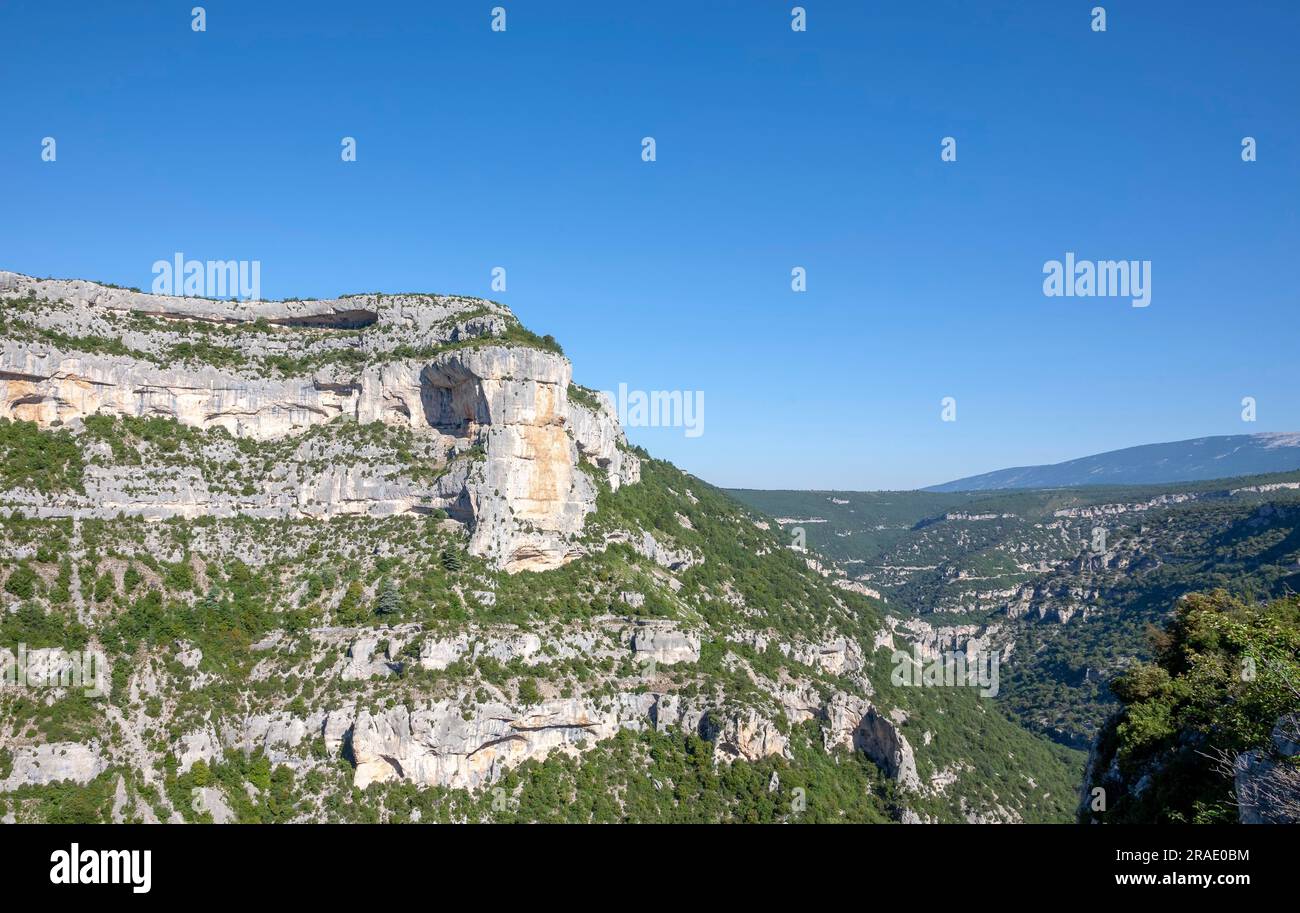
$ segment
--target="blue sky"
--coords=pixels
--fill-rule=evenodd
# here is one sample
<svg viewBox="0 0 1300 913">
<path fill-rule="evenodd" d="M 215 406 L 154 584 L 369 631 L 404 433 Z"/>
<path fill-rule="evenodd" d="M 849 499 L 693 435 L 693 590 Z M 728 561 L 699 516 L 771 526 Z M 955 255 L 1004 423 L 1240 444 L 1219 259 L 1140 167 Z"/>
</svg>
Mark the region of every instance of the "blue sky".
<svg viewBox="0 0 1300 913">
<path fill-rule="evenodd" d="M 646 3 L 507 1 L 507 32 L 489 30 L 491 2 L 403 4 L 208 2 L 206 33 L 191 32 L 188 1 L 1 5 L 0 269 L 149 287 L 152 263 L 179 251 L 200 259 L 260 259 L 266 297 L 419 290 L 493 296 L 566 346 L 578 381 L 593 387 L 705 391 L 705 434 L 689 439 L 681 429 L 631 429 L 632 439 L 715 484 L 755 487 L 897 488 L 1148 442 L 1253 431 L 1300 430 L 1295 355 L 1299 329 L 1300 3 L 1107 2 L 1107 32 L 1090 30 L 1090 2 L 806 2 L 808 32 L 790 30 L 790 4 L 755 0 Z M 1044 298 L 1041 266 L 1069 250 L 1081 258 L 1152 260 L 1153 300 L 1147 309 L 1116 298 Z M 1259 422 L 1241 422 L 1241 397 L 1257 398 Z M 491 293 L 491 267 L 507 267 L 508 291 Z M 808 292 L 790 291 L 791 267 L 808 269 Z M 1257 138 L 1258 162 L 1241 162 L 1241 137 Z M 357 138 L 357 162 L 340 161 L 341 137 Z M 942 137 L 957 138 L 958 161 L 940 162 Z M 656 137 L 657 162 L 641 162 L 641 137 Z M 940 421 L 942 397 L 957 399 L 957 422 Z M 44 136 L 57 138 L 58 161 L 40 161 Z"/>
</svg>

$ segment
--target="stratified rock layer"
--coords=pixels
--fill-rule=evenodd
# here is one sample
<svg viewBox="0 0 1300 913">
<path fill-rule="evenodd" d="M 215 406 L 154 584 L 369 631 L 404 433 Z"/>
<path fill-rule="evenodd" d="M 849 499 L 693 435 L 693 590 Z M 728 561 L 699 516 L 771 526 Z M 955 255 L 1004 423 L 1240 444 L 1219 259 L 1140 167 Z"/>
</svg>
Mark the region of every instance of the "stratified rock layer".
<svg viewBox="0 0 1300 913">
<path fill-rule="evenodd" d="M 34 498 L 19 507 L 39 516 L 141 514 L 151 517 L 249 514 L 261 516 L 327 516 L 337 513 L 389 514 L 438 507 L 471 526 L 469 550 L 510 571 L 552 569 L 581 553 L 574 541 L 595 504 L 597 486 L 579 464 L 584 460 L 614 488 L 640 477 L 608 398 L 593 396 L 595 408 L 570 400 L 571 366 L 558 352 L 512 341 L 506 332 L 517 323 L 505 306 L 475 299 L 404 295 L 287 302 L 237 302 L 158 296 L 79 281 L 38 280 L 0 272 L 0 300 L 8 302 L 15 318 L 0 343 L 0 417 L 33 421 L 44 427 L 69 424 L 93 415 L 172 418 L 185 425 L 263 441 L 286 438 L 331 421 L 381 422 L 435 438 L 445 447 L 441 475 L 425 488 L 389 483 L 379 474 L 341 465 L 293 484 L 225 500 L 211 498 L 196 484 L 180 480 L 137 494 L 112 477 L 97 476 L 83 498 Z M 198 325 L 222 328 L 220 365 L 169 358 L 169 352 L 194 352 L 182 330 Z M 310 373 L 287 375 L 268 366 L 316 365 Z"/>
</svg>

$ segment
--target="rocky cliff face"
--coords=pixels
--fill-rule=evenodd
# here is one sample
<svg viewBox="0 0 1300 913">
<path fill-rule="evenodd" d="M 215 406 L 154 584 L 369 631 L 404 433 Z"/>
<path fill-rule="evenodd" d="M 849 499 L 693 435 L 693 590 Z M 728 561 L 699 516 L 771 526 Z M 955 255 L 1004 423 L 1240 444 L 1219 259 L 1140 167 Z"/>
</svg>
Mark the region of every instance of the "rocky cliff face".
<svg viewBox="0 0 1300 913">
<path fill-rule="evenodd" d="M 191 479 L 161 479 L 138 493 L 110 474 L 96 474 L 85 498 L 33 499 L 25 506 L 38 516 L 141 514 L 152 517 L 218 515 L 292 516 L 441 509 L 470 526 L 469 550 L 509 570 L 553 568 L 580 554 L 574 540 L 594 506 L 600 475 L 612 489 L 638 478 L 638 459 L 628 450 L 611 405 L 599 395 L 571 401 L 571 365 L 561 354 L 525 333 L 505 306 L 475 299 L 408 295 L 283 302 L 236 302 L 157 296 L 80 281 L 39 280 L 0 272 L 0 300 L 6 308 L 0 356 L 0 417 L 33 421 L 43 427 L 66 426 L 96 415 L 170 418 L 195 429 L 222 429 L 234 437 L 275 442 L 330 422 L 378 422 L 409 430 L 425 440 L 430 470 L 441 473 L 432 484 L 386 484 L 384 477 L 333 452 L 328 469 L 234 497 L 218 497 Z"/>
<path fill-rule="evenodd" d="M 93 820 L 190 821 L 549 820 L 966 820 L 969 816 L 1063 818 L 1064 765 L 1042 755 L 1031 779 L 999 762 L 990 774 L 960 763 L 983 743 L 1031 757 L 1033 740 L 978 704 L 976 692 L 925 692 L 891 683 L 893 638 L 941 646 L 980 643 L 975 628 L 914 630 L 883 620 L 872 590 L 792 549 L 777 529 L 700 480 L 629 450 L 609 401 L 572 383 L 571 367 L 552 340 L 529 334 L 504 306 L 472 299 L 404 294 L 249 304 L 154 296 L 82 282 L 43 281 L 0 272 L 0 820 L 48 820 L 50 797 L 72 795 Z M 94 695 L 63 681 L 68 648 L 96 655 Z M 10 677 L 4 650 L 19 650 Z"/>
<path fill-rule="evenodd" d="M 347 682 L 365 682 L 381 688 L 385 679 L 402 676 L 404 665 L 441 673 L 459 663 L 494 662 L 543 671 L 552 663 L 582 659 L 612 666 L 634 657 L 632 677 L 610 676 L 604 687 L 580 696 L 554 696 L 529 704 L 462 691 L 451 697 L 376 710 L 351 700 L 305 718 L 286 713 L 259 714 L 232 721 L 215 733 L 208 725 L 183 735 L 179 766 L 186 771 L 196 760 L 215 761 L 224 747 L 264 751 L 277 762 L 308 771 L 302 748 L 321 743 L 329 756 L 350 756 L 355 766 L 353 784 L 363 790 L 373 783 L 410 783 L 416 786 L 474 790 L 492 784 L 523 761 L 544 759 L 553 752 L 576 754 L 622 731 L 695 732 L 716 744 L 723 759 L 790 758 L 789 736 L 776 721 L 821 723 L 825 751 L 840 747 L 862 751 L 906 792 L 922 790 L 912 749 L 893 721 L 866 699 L 842 690 L 823 698 L 814 682 L 800 677 L 779 683 L 757 678 L 770 696 L 763 707 L 719 708 L 710 697 L 672 694 L 660 667 L 693 666 L 700 661 L 700 635 L 663 621 L 633 623 L 609 615 L 578 627 L 550 627 L 539 634 L 509 626 L 471 627 L 454 635 L 432 636 L 418 624 L 388 628 L 381 654 L 378 638 L 363 631 L 338 629 L 313 632 L 314 655 L 332 656 L 346 643 L 346 659 L 336 660 L 329 674 Z M 862 673 L 865 657 L 845 644 L 792 644 L 765 639 L 785 655 L 801 657 L 853 682 L 858 689 L 872 690 Z M 278 637 L 255 648 L 270 655 L 285 647 Z"/>
</svg>

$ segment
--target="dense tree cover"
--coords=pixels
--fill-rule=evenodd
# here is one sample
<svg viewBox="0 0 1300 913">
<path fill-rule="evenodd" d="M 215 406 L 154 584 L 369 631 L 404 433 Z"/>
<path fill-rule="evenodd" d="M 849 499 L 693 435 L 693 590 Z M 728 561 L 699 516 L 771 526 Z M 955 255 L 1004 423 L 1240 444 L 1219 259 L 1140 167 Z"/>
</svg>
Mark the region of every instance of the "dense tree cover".
<svg viewBox="0 0 1300 913">
<path fill-rule="evenodd" d="M 13 421 L 0 417 L 0 488 L 7 489 L 29 488 L 44 493 L 82 490 L 84 466 L 80 446 L 67 430 L 41 430 L 33 421 Z"/>
<path fill-rule="evenodd" d="M 170 566 L 174 573 L 179 566 L 187 567 L 185 573 L 168 574 L 171 596 L 165 596 L 163 590 L 149 586 L 133 598 L 102 632 L 101 640 L 116 655 L 131 655 L 142 645 L 153 647 L 168 646 L 178 641 L 189 641 L 199 646 L 207 660 L 219 666 L 236 666 L 248 660 L 248 646 L 278 623 L 268 604 L 270 583 L 263 574 L 254 572 L 240 561 L 233 559 L 220 586 L 214 584 L 203 597 L 191 602 L 176 597 L 176 590 L 193 589 L 192 571 L 183 562 Z"/>
<path fill-rule="evenodd" d="M 1222 588 L 1248 599 L 1277 597 L 1300 589 L 1300 491 L 1286 488 L 1300 479 L 1294 472 L 1230 480 L 1155 485 L 954 493 L 922 492 L 732 492 L 738 499 L 780 516 L 826 520 L 805 525 L 810 547 L 843 561 L 851 575 L 870 569 L 868 584 L 882 591 L 895 611 L 913 611 L 934 624 L 999 624 L 1018 644 L 1011 661 L 1004 665 L 999 701 L 1026 726 L 1073 747 L 1086 748 L 1116 703 L 1106 681 L 1149 655 L 1145 633 L 1149 624 L 1162 625 L 1183 594 Z M 1075 610 L 1072 620 L 1061 624 L 1054 615 L 1007 620 L 1004 594 L 1023 584 L 1052 595 L 1046 603 Z M 1109 556 L 1090 561 L 1092 529 L 1104 526 Z M 1138 509 L 1090 515 L 1086 511 L 1106 505 L 1127 505 Z M 1057 511 L 1084 511 L 1077 517 L 1058 517 Z M 962 611 L 945 614 L 939 609 L 959 604 Z M 910 568 L 891 573 L 881 567 Z"/>
<path fill-rule="evenodd" d="M 28 565 L 24 563 L 15 567 L 5 580 L 4 591 L 20 599 L 29 599 L 36 594 L 40 584 L 39 578 L 33 569 Z"/>
<path fill-rule="evenodd" d="M 14 735 L 43 742 L 60 742 L 83 741 L 97 737 L 103 708 L 98 698 L 88 696 L 84 688 L 69 688 L 57 699 L 48 699 L 41 691 L 33 689 L 9 689 L 0 693 L 0 717 L 6 720 Z"/>
<path fill-rule="evenodd" d="M 353 580 L 348 583 L 334 613 L 335 619 L 341 624 L 357 624 L 364 621 L 367 615 L 363 601 L 364 597 L 364 588 L 359 580 Z"/>
<path fill-rule="evenodd" d="M 395 820 L 584 823 L 886 823 L 898 810 L 893 787 L 859 751 L 824 752 L 816 724 L 809 723 L 792 731 L 792 760 L 772 756 L 755 762 L 715 759 L 716 746 L 694 734 L 624 731 L 575 757 L 554 753 L 543 761 L 530 761 L 510 771 L 494 786 L 475 795 L 460 790 L 418 789 L 406 784 L 377 784 L 353 797 L 353 805 L 338 808 L 339 818 L 364 820 L 364 807 L 384 806 Z"/>
<path fill-rule="evenodd" d="M 875 603 L 850 592 L 832 590 L 818 575 L 809 573 L 805 556 L 790 549 L 780 532 L 761 528 L 746 509 L 718 489 L 664 461 L 653 459 L 640 450 L 642 482 L 612 491 L 602 486 L 596 515 L 589 524 L 589 536 L 596 537 L 609 528 L 642 528 L 687 548 L 704 559 L 679 572 L 684 592 L 697 590 L 706 597 L 698 609 L 710 627 L 722 629 L 731 624 L 746 624 L 746 617 L 727 596 L 733 590 L 742 597 L 747 608 L 758 613 L 779 633 L 817 638 L 833 623 L 843 630 L 868 636 L 878 628 L 882 615 Z M 849 612 L 839 610 L 837 600 L 847 605 Z M 689 520 L 689 527 L 681 522 L 679 514 Z"/>
<path fill-rule="evenodd" d="M 909 799 L 909 808 L 940 821 L 965 820 L 967 807 L 1004 808 L 1030 823 L 1069 822 L 1077 809 L 1077 791 L 1086 759 L 1084 752 L 1061 745 L 1026 729 L 1007 715 L 1001 703 L 971 687 L 917 687 L 895 684 L 891 676 L 893 665 L 888 652 L 875 653 L 871 679 L 876 685 L 875 703 L 886 708 L 899 707 L 909 714 L 898 729 L 916 749 L 918 772 L 924 782 L 943 772 L 960 774 L 960 787 Z"/>
<path fill-rule="evenodd" d="M 24 786 L 0 795 L 0 817 L 7 812 L 15 814 L 16 821 L 55 824 L 93 824 L 111 820 L 111 812 L 118 772 L 110 768 L 88 783 L 81 785 L 69 781 L 38 786 Z"/>
<path fill-rule="evenodd" d="M 1238 752 L 1268 747 L 1270 733 L 1283 715 L 1300 711 L 1300 597 L 1290 597 L 1270 602 L 1247 602 L 1221 591 L 1187 596 L 1178 603 L 1174 617 L 1164 630 L 1152 630 L 1152 661 L 1136 666 L 1111 684 L 1123 707 L 1108 723 L 1099 739 L 1090 786 L 1108 789 L 1105 813 L 1084 815 L 1105 822 L 1217 822 L 1238 820 L 1229 765 Z M 1114 762 L 1120 780 L 1106 776 Z"/>
<path fill-rule="evenodd" d="M 1300 471 L 1218 480 L 1150 485 L 1099 485 L 1073 488 L 996 490 L 979 492 L 795 490 L 728 489 L 726 494 L 769 516 L 795 518 L 818 517 L 826 522 L 806 525 L 808 544 L 818 552 L 836 560 L 859 560 L 876 565 L 916 539 L 918 534 L 941 524 L 946 514 L 989 515 L 997 520 L 977 527 L 964 527 L 966 540 L 960 551 L 977 553 L 1000 537 L 1022 534 L 1014 521 L 1044 522 L 1053 520 L 1057 511 L 1117 503 L 1150 500 L 1170 495 L 1195 494 L 1224 495 L 1228 490 L 1284 482 L 1300 481 Z"/>
<path fill-rule="evenodd" d="M 295 791 L 295 776 L 292 769 L 284 765 L 273 765 L 261 748 L 247 755 L 238 750 L 230 750 L 210 765 L 201 759 L 193 763 L 189 770 L 183 773 L 178 772 L 174 758 L 169 758 L 166 779 L 167 792 L 172 804 L 188 822 L 211 823 L 212 817 L 208 811 L 200 811 L 195 799 L 195 789 L 207 787 L 218 789 L 233 813 L 236 823 L 285 823 L 292 820 L 299 807 Z"/>
<path fill-rule="evenodd" d="M 15 651 L 20 643 L 31 649 L 58 647 L 70 650 L 78 650 L 84 647 L 89 637 L 88 630 L 64 612 L 56 611 L 44 611 L 33 602 L 27 602 L 11 613 L 0 613 L 0 647 Z"/>
</svg>

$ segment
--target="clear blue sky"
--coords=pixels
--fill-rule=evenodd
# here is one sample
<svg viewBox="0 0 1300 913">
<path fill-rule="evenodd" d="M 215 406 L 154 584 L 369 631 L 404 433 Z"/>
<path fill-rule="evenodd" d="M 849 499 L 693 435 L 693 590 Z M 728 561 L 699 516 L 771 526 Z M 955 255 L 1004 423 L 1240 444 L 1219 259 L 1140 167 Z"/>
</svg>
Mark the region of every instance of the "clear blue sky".
<svg viewBox="0 0 1300 913">
<path fill-rule="evenodd" d="M 421 290 L 499 297 L 533 329 L 559 337 L 587 386 L 705 391 L 705 434 L 633 428 L 633 439 L 715 484 L 757 487 L 896 488 L 1159 440 L 1300 427 L 1296 356 L 1300 327 L 1300 56 L 1300 2 L 1107 2 L 1107 33 L 1090 31 L 1088 2 L 806 2 L 808 32 L 791 32 L 788 3 L 754 0 L 634 3 L 509 0 L 407 4 L 207 2 L 207 33 L 190 31 L 190 2 L 10 3 L 0 5 L 0 269 L 149 287 L 151 263 L 180 251 L 199 259 L 258 258 L 266 297 Z M 1152 260 L 1152 306 L 1134 310 L 1126 300 L 1043 297 L 1041 265 L 1070 249 L 1083 258 Z M 939 162 L 941 137 L 958 139 L 958 162 Z M 491 295 L 490 269 L 507 267 L 508 291 Z M 1241 423 L 1239 401 L 1257 397 L 1259 422 Z M 340 162 L 341 137 L 357 137 L 358 162 Z M 790 269 L 808 268 L 808 292 L 790 291 Z M 507 32 L 492 33 L 489 10 L 508 7 Z M 957 398 L 958 421 L 940 422 L 941 397 Z M 1256 136 L 1259 161 L 1242 163 L 1239 142 Z M 40 161 L 42 137 L 58 140 L 58 162 Z M 658 161 L 642 163 L 640 139 L 656 137 Z"/>
</svg>

